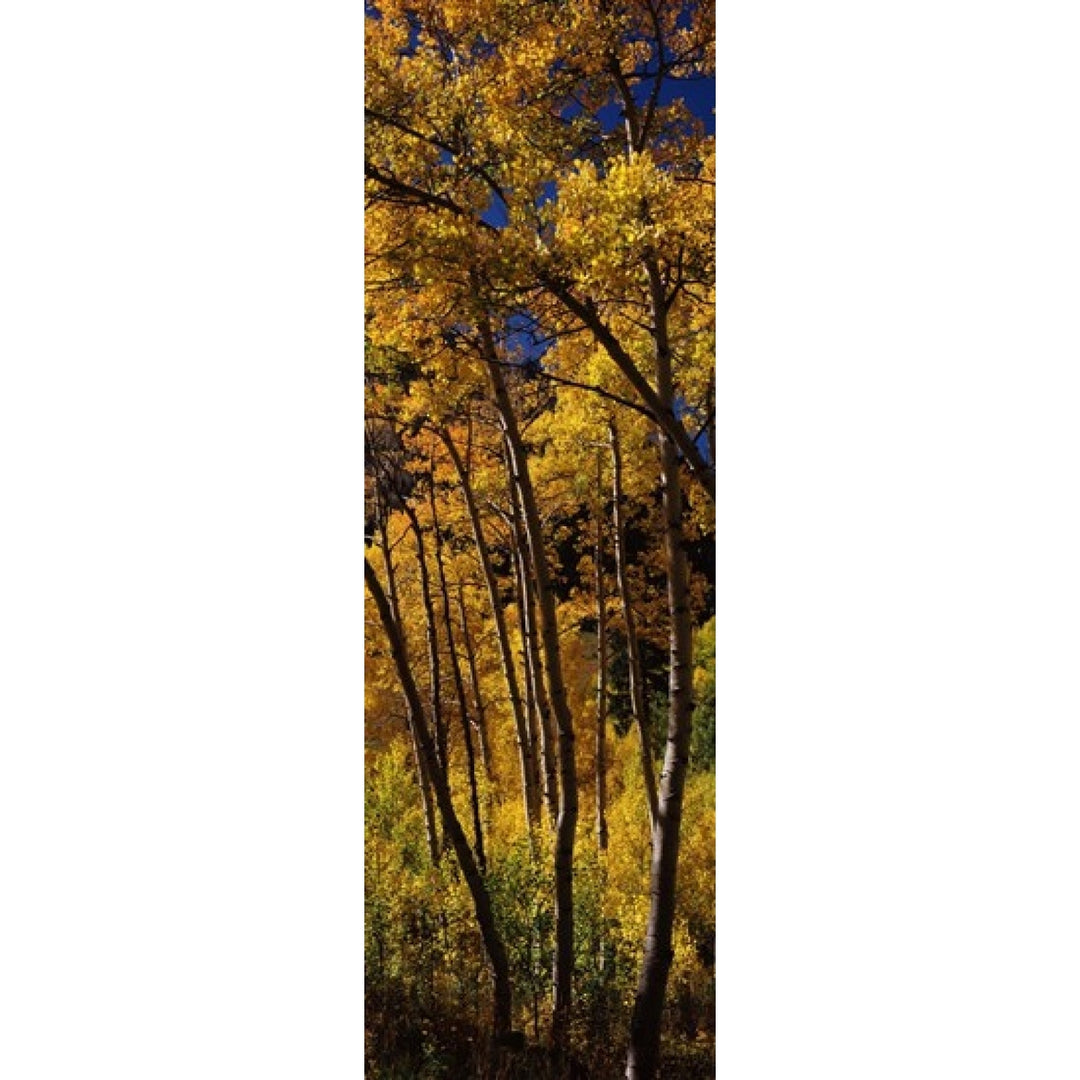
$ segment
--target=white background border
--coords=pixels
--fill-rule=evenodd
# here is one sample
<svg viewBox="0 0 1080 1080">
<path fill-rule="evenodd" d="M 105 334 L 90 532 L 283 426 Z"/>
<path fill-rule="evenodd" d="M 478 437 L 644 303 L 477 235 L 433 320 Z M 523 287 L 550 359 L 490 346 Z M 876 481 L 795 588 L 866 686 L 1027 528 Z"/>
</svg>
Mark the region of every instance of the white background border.
<svg viewBox="0 0 1080 1080">
<path fill-rule="evenodd" d="M 1080 1072 L 1080 874 L 1078 868 L 1080 721 L 1080 202 L 1078 14 L 1065 4 L 940 3 L 719 4 L 719 206 L 718 887 L 718 1075 L 734 1078 L 1072 1077 Z"/>
</svg>

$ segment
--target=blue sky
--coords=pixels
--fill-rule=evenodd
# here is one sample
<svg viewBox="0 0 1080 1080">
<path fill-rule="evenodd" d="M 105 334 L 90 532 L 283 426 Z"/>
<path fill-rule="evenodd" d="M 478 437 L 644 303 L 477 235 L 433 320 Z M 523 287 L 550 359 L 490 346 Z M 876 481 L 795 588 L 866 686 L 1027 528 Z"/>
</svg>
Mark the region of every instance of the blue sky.
<svg viewBox="0 0 1080 1080">
<path fill-rule="evenodd" d="M 671 81 L 666 82 L 661 91 L 660 100 L 661 104 L 668 104 L 679 98 L 684 99 L 690 111 L 704 123 L 706 132 L 710 134 L 715 134 L 715 100 L 716 88 L 715 77 L 701 78 L 703 79 Z M 604 127 L 610 127 L 620 122 L 621 112 L 618 104 L 612 103 L 603 107 L 597 115 Z M 635 97 L 643 103 L 648 96 L 649 88 L 648 83 L 640 83 Z"/>
</svg>

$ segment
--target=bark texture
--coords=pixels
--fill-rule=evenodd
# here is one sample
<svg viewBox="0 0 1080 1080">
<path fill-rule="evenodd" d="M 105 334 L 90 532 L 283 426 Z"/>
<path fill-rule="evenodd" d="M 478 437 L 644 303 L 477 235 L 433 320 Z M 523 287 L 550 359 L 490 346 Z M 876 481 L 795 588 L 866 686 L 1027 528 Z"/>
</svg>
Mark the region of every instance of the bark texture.
<svg viewBox="0 0 1080 1080">
<path fill-rule="evenodd" d="M 519 602 L 526 678 L 538 728 L 539 770 L 544 804 L 553 825 L 557 822 L 559 804 L 556 738 L 551 706 L 545 683 L 539 638 L 535 581 L 519 492 L 512 473 L 508 476 L 512 509 L 511 521 L 514 537 L 514 556 L 516 561 L 519 590 Z"/>
<path fill-rule="evenodd" d="M 490 744 L 490 738 L 486 715 L 486 706 L 480 683 L 476 660 L 476 651 L 471 632 L 465 601 L 465 589 L 463 584 L 459 583 L 457 596 L 462 632 L 463 650 L 467 658 L 476 720 L 475 724 L 479 742 L 482 767 L 490 787 L 494 789 L 497 779 Z"/>
<path fill-rule="evenodd" d="M 460 481 L 481 568 L 491 607 L 502 670 L 513 715 L 518 748 L 524 810 L 531 833 L 539 818 L 539 796 L 533 747 L 530 739 L 503 607 L 491 562 L 490 553 L 469 476 L 461 456 L 448 431 L 442 428 L 439 434 L 449 453 Z"/>
<path fill-rule="evenodd" d="M 613 522 L 614 526 L 617 582 L 623 614 L 628 656 L 630 698 L 632 719 L 638 736 L 641 768 L 651 830 L 655 832 L 658 819 L 658 805 L 657 784 L 650 741 L 641 656 L 628 573 L 628 563 L 622 502 L 623 495 L 621 446 L 617 426 L 611 421 L 609 428 L 613 470 Z"/>
<path fill-rule="evenodd" d="M 432 516 L 433 544 L 443 618 L 452 678 L 455 691 L 466 759 L 466 765 L 474 832 L 474 848 L 480 872 L 485 875 L 487 868 L 476 769 L 475 753 L 470 725 L 468 705 L 454 631 L 450 597 L 443 555 L 443 545 L 439 522 L 433 482 L 429 492 L 430 511 Z"/>
<path fill-rule="evenodd" d="M 427 843 L 433 866 L 440 863 L 440 852 L 430 778 L 428 773 L 426 760 L 415 737 L 416 724 L 421 721 L 411 714 L 411 707 L 407 701 L 405 706 L 409 711 L 406 720 L 409 731 L 417 773 L 417 780 L 420 791 Z M 380 516 L 379 523 L 380 546 L 387 583 L 390 609 L 395 622 L 400 626 L 401 622 L 395 574 L 385 517 Z"/>
<path fill-rule="evenodd" d="M 603 509 L 599 494 L 602 489 L 602 464 L 598 456 L 597 463 L 597 501 L 595 509 L 595 587 L 597 611 L 597 654 L 595 772 L 596 821 L 596 834 L 598 850 L 606 851 L 608 844 L 608 830 L 606 816 L 607 786 L 607 754 L 606 731 L 608 706 L 607 693 L 607 678 L 608 656 L 606 600 L 603 567 L 604 554 L 603 531 Z"/>
<path fill-rule="evenodd" d="M 658 1068 L 664 999 L 673 956 L 672 938 L 676 901 L 678 860 L 684 792 L 688 762 L 694 701 L 692 677 L 692 615 L 689 603 L 689 581 L 683 529 L 683 500 L 678 449 L 664 429 L 659 432 L 663 499 L 665 553 L 668 571 L 669 643 L 669 719 L 650 872 L 650 906 L 641 972 L 633 1009 L 626 1075 L 627 1080 L 655 1080 Z M 674 405 L 674 393 L 663 290 L 655 263 L 647 265 L 652 296 L 658 393 L 664 402 Z"/>
<path fill-rule="evenodd" d="M 408 504 L 404 503 L 402 508 L 409 519 L 415 540 L 425 620 L 428 658 L 431 719 L 435 735 L 435 742 L 440 764 L 445 773 L 448 767 L 449 751 L 447 729 L 442 707 L 441 684 L 441 664 L 436 620 L 422 527 L 415 512 Z"/>
<path fill-rule="evenodd" d="M 556 943 L 553 978 L 554 994 L 551 1036 L 552 1047 L 557 1050 L 568 1047 L 571 1015 L 574 945 L 573 894 L 573 857 L 578 811 L 578 799 L 574 728 L 563 674 L 555 605 L 539 516 L 525 450 L 513 405 L 501 371 L 490 325 L 481 320 L 481 334 L 489 381 L 507 445 L 514 484 L 519 493 L 536 595 L 548 695 L 558 731 L 559 785 L 559 810 L 556 831 L 555 875 L 556 895 Z"/>
</svg>

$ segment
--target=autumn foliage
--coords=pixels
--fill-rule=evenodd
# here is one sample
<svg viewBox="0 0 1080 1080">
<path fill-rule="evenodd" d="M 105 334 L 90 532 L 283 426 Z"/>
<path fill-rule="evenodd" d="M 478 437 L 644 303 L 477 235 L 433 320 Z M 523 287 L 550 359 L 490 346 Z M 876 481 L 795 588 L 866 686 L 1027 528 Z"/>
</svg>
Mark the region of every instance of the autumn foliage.
<svg viewBox="0 0 1080 1080">
<path fill-rule="evenodd" d="M 499 0 L 433 3 L 387 1 L 368 6 L 366 49 L 366 578 L 366 1061 L 370 1077 L 627 1077 L 712 1076 L 714 887 L 712 582 L 714 353 L 712 139 L 681 91 L 712 73 L 712 17 L 707 5 L 646 0 L 630 3 Z"/>
</svg>

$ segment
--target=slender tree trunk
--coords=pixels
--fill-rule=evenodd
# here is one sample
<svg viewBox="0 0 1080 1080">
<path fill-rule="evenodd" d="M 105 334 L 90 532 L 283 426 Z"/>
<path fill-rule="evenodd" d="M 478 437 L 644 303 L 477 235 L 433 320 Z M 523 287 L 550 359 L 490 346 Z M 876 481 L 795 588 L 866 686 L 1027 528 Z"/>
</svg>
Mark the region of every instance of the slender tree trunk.
<svg viewBox="0 0 1080 1080">
<path fill-rule="evenodd" d="M 420 790 L 426 836 L 433 865 L 439 865 L 440 854 L 430 780 L 425 758 L 415 737 L 415 725 L 419 720 L 411 715 L 406 718 L 416 764 L 418 785 Z M 388 589 L 390 609 L 396 623 L 401 626 L 400 611 L 394 570 L 385 520 L 380 513 L 379 530 L 381 543 L 380 550 L 382 554 Z M 407 710 L 412 707 L 406 702 Z"/>
<path fill-rule="evenodd" d="M 405 503 L 403 509 L 408 517 L 415 537 L 421 586 L 422 602 L 424 606 L 430 680 L 430 693 L 431 713 L 440 765 L 447 772 L 449 763 L 448 748 L 448 738 L 441 697 L 441 668 L 436 621 L 422 529 L 415 511 Z"/>
<path fill-rule="evenodd" d="M 482 826 L 474 749 L 467 700 L 454 633 L 450 597 L 443 556 L 443 547 L 438 518 L 434 486 L 433 482 L 429 494 L 429 503 L 432 516 L 433 543 L 450 667 L 457 700 L 464 746 L 474 833 L 474 848 L 480 872 L 486 875 L 487 868 Z"/>
<path fill-rule="evenodd" d="M 476 727 L 480 750 L 481 762 L 489 788 L 493 789 L 497 784 L 495 767 L 490 745 L 490 735 L 488 730 L 486 705 L 481 689 L 476 660 L 475 647 L 470 628 L 465 601 L 465 589 L 463 584 L 459 583 L 457 596 L 462 632 L 463 649 L 467 658 L 476 722 Z"/>
<path fill-rule="evenodd" d="M 597 461 L 597 500 L 595 512 L 596 539 L 595 544 L 595 587 L 597 610 L 597 683 L 596 690 L 597 712 L 595 754 L 596 835 L 598 850 L 606 851 L 608 844 L 608 830 L 606 818 L 606 779 L 607 668 L 608 664 L 606 602 L 603 568 L 604 549 L 603 538 L 603 509 L 599 493 L 602 489 L 602 464 L 599 455 Z"/>
<path fill-rule="evenodd" d="M 415 721 L 416 738 L 427 760 L 445 833 L 451 844 L 470 893 L 493 981 L 493 1027 L 495 1037 L 505 1036 L 511 1028 L 512 1012 L 512 989 L 508 956 L 496 925 L 490 897 L 482 874 L 455 812 L 445 772 L 440 763 L 431 736 L 423 719 L 423 707 L 407 657 L 399 625 L 393 617 L 384 590 L 365 556 L 365 582 L 376 604 L 383 627 L 389 641 L 396 669 L 409 705 L 409 714 Z"/>
<path fill-rule="evenodd" d="M 512 524 L 515 538 L 514 551 L 518 566 L 518 579 L 520 583 L 520 603 L 526 676 L 539 720 L 539 752 L 544 801 L 552 824 L 558 822 L 558 794 L 556 738 L 550 703 L 546 689 L 538 639 L 537 609 L 531 560 L 522 513 L 520 496 L 512 475 L 508 476 L 512 507 Z"/>
<path fill-rule="evenodd" d="M 535 821 L 539 822 L 542 816 L 541 803 L 545 789 L 542 779 L 545 774 L 542 767 L 543 753 L 537 694 L 537 671 L 538 661 L 534 663 L 535 650 L 530 636 L 529 621 L 526 606 L 532 602 L 527 590 L 523 560 L 521 556 L 521 542 L 518 537 L 516 520 L 513 512 L 506 518 L 511 531 L 511 557 L 521 650 L 520 654 L 525 699 L 524 703 L 528 737 L 532 750 L 531 759 L 533 791 L 536 799 Z M 542 681 L 539 688 L 543 692 Z"/>
<path fill-rule="evenodd" d="M 669 641 L 670 663 L 668 732 L 659 795 L 658 827 L 655 831 L 650 874 L 650 909 L 647 925 L 643 961 L 633 1009 L 626 1075 L 627 1080 L 655 1080 L 658 1066 L 663 1007 L 673 954 L 672 944 L 682 812 L 694 705 L 692 675 L 692 617 L 689 601 L 689 579 L 682 520 L 683 504 L 678 449 L 665 430 L 659 433 L 663 498 L 665 552 L 668 570 Z M 673 408 L 675 400 L 663 289 L 655 260 L 647 261 L 653 310 L 658 394 L 665 405 Z"/>
<path fill-rule="evenodd" d="M 574 939 L 573 904 L 573 857 L 578 811 L 578 799 L 573 720 L 568 703 L 562 665 L 557 618 L 540 521 L 526 455 L 517 420 L 501 370 L 490 324 L 484 319 L 479 320 L 487 372 L 509 452 L 513 478 L 520 496 L 536 594 L 548 692 L 559 735 L 559 813 L 556 831 L 555 877 L 556 893 L 556 945 L 553 977 L 554 993 L 551 1040 L 557 1054 L 568 1047 L 572 1002 Z"/>
<path fill-rule="evenodd" d="M 450 455 L 461 483 L 475 543 L 491 606 L 502 669 L 513 716 L 518 747 L 525 817 L 530 833 L 539 820 L 539 797 L 532 743 L 529 738 L 504 611 L 470 478 L 459 453 L 447 430 L 441 429 L 439 434 Z"/>
<path fill-rule="evenodd" d="M 622 464 L 619 434 L 615 422 L 608 422 L 613 468 L 613 519 L 615 538 L 616 574 L 624 620 L 629 666 L 629 683 L 632 718 L 638 735 L 641 767 L 651 830 L 655 833 L 658 817 L 657 783 L 654 770 L 640 650 L 629 582 L 624 518 L 622 508 Z"/>
</svg>

